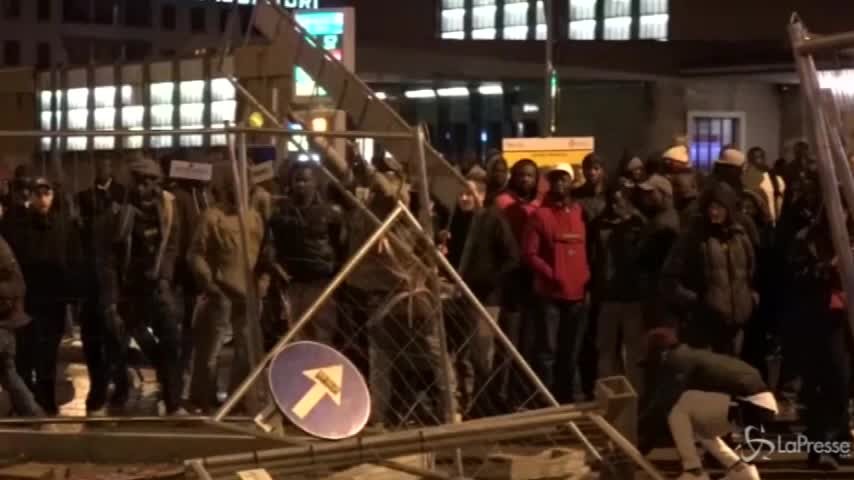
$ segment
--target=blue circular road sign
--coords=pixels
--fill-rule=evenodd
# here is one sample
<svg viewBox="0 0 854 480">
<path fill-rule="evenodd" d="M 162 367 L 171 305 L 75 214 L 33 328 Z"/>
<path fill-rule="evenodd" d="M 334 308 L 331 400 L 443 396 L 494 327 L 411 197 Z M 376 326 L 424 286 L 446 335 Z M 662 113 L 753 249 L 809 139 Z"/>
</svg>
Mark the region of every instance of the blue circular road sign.
<svg viewBox="0 0 854 480">
<path fill-rule="evenodd" d="M 357 368 L 342 354 L 329 346 L 315 342 L 303 341 L 289 344 L 273 358 L 269 370 L 270 391 L 281 412 L 296 426 L 310 435 L 329 440 L 339 440 L 357 435 L 367 424 L 371 407 L 370 395 L 364 378 Z"/>
</svg>

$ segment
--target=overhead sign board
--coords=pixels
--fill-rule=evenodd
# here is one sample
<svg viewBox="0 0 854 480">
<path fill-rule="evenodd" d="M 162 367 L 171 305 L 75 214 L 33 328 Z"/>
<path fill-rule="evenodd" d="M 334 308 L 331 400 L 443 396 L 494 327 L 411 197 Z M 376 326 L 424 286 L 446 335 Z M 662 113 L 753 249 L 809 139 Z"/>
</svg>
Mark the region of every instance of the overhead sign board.
<svg viewBox="0 0 854 480">
<path fill-rule="evenodd" d="M 341 8 L 339 9 L 326 9 L 303 11 L 296 11 L 295 18 L 298 24 L 314 37 L 317 42 L 335 58 L 343 62 L 349 71 L 355 70 L 355 34 L 354 10 L 350 8 Z M 312 78 L 302 68 L 296 67 L 295 72 L 295 97 L 327 96 L 325 90 L 315 84 Z"/>
<path fill-rule="evenodd" d="M 212 177 L 213 165 L 208 163 L 199 163 L 174 160 L 170 164 L 170 170 L 169 177 L 175 179 L 181 179 L 208 182 L 210 181 Z"/>
<path fill-rule="evenodd" d="M 281 412 L 296 426 L 309 434 L 323 439 L 337 440 L 356 436 L 367 424 L 371 408 L 370 397 L 366 383 L 360 371 L 343 355 L 329 346 L 314 342 L 298 342 L 288 345 L 276 355 L 269 369 L 269 382 L 272 395 Z"/>
<path fill-rule="evenodd" d="M 513 164 L 525 158 L 533 160 L 539 167 L 547 167 L 565 163 L 573 165 L 580 165 L 584 157 L 594 151 L 594 137 L 551 137 L 549 138 L 504 138 L 502 148 L 503 154 L 509 165 Z"/>
</svg>

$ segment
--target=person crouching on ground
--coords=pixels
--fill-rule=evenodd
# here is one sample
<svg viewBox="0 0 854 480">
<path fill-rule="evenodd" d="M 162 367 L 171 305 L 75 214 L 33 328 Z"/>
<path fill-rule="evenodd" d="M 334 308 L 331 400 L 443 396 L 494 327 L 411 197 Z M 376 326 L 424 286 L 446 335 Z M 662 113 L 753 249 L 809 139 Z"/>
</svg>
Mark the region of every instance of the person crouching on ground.
<svg viewBox="0 0 854 480">
<path fill-rule="evenodd" d="M 683 473 L 677 480 L 707 480 L 711 478 L 704 472 L 702 461 L 695 445 L 695 440 L 727 470 L 724 480 L 760 480 L 758 468 L 747 463 L 726 444 L 721 437 L 733 431 L 731 421 L 748 420 L 752 427 L 759 428 L 778 412 L 776 401 L 758 371 L 740 359 L 690 347 L 680 342 L 673 328 L 659 326 L 647 335 L 648 352 L 646 366 L 653 371 L 655 389 L 650 389 L 650 398 L 639 418 L 640 446 L 641 452 L 649 452 L 666 422 L 683 465 Z"/>
</svg>

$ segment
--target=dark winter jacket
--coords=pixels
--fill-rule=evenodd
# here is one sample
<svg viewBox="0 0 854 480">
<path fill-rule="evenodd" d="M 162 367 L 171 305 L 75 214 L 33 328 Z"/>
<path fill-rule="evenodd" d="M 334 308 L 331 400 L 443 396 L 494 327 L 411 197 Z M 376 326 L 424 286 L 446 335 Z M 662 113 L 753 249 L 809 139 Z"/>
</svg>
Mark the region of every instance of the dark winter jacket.
<svg viewBox="0 0 854 480">
<path fill-rule="evenodd" d="M 585 211 L 587 218 L 591 219 L 595 219 L 605 210 L 606 204 L 606 196 L 604 191 L 597 193 L 594 185 L 590 183 L 585 183 L 572 191 L 572 198 L 581 204 Z"/>
<path fill-rule="evenodd" d="M 532 216 L 526 228 L 522 244 L 523 258 L 535 273 L 535 290 L 542 297 L 567 301 L 581 301 L 585 299 L 590 275 L 588 253 L 586 220 L 583 209 L 576 201 L 566 206 L 559 206 L 547 200 Z"/>
<path fill-rule="evenodd" d="M 692 314 L 694 322 L 723 323 L 729 325 L 743 325 L 752 315 L 754 304 L 752 285 L 755 271 L 755 257 L 753 247 L 742 226 L 731 220 L 726 225 L 717 228 L 706 224 L 689 229 L 678 240 L 667 260 L 662 275 L 662 295 L 669 295 L 674 306 L 683 313 Z M 701 203 L 703 212 L 710 201 L 714 201 L 726 207 L 729 213 L 734 211 L 737 197 L 729 188 L 717 187 L 708 192 Z"/>
<path fill-rule="evenodd" d="M 476 212 L 469 228 L 459 266 L 460 275 L 480 300 L 487 305 L 500 305 L 502 286 L 506 284 L 509 275 L 518 267 L 520 259 L 519 248 L 508 223 L 496 206 L 484 208 Z"/>
<path fill-rule="evenodd" d="M 703 349 L 696 349 L 683 344 L 670 349 L 663 350 L 650 359 L 647 367 L 651 372 L 652 384 L 656 386 L 651 391 L 639 418 L 639 431 L 643 437 L 640 442 L 642 451 L 647 449 L 644 444 L 653 441 L 654 436 L 666 428 L 668 415 L 684 391 L 693 390 L 721 393 L 736 397 L 747 397 L 769 391 L 758 370 L 738 358 L 719 354 Z"/>
<path fill-rule="evenodd" d="M 24 313 L 23 302 L 26 292 L 25 282 L 19 265 L 12 250 L 4 239 L 0 237 L 0 329 L 12 330 L 24 326 L 30 322 L 30 318 Z"/>
<path fill-rule="evenodd" d="M 819 222 L 804 228 L 797 234 L 790 247 L 788 258 L 793 281 L 792 290 L 798 292 L 797 301 L 790 302 L 792 309 L 797 310 L 798 317 L 792 318 L 807 318 L 812 319 L 825 318 L 830 309 L 831 295 L 834 291 L 843 291 L 840 273 L 837 267 L 833 265 L 833 260 L 836 256 L 835 251 L 826 222 Z"/>
<path fill-rule="evenodd" d="M 340 215 L 326 202 L 318 196 L 308 206 L 299 206 L 289 199 L 283 200 L 270 220 L 271 241 L 275 250 L 275 260 L 295 281 L 306 282 L 331 278 L 335 274 L 337 263 L 336 252 L 338 248 L 336 244 L 340 236 Z"/>
<path fill-rule="evenodd" d="M 659 274 L 664 262 L 679 234 L 680 226 L 678 214 L 670 204 L 649 218 L 641 234 L 639 245 L 638 264 L 645 277 L 644 283 L 650 287 L 649 293 L 657 292 L 657 285 Z"/>
<path fill-rule="evenodd" d="M 643 295 L 640 288 L 642 276 L 638 263 L 638 259 L 641 236 L 645 226 L 645 220 L 639 212 L 634 211 L 627 217 L 620 216 L 607 211 L 591 222 L 591 236 L 592 292 L 603 301 L 633 302 L 643 300 Z"/>
<path fill-rule="evenodd" d="M 30 308 L 49 302 L 69 303 L 75 301 L 82 293 L 80 286 L 80 276 L 82 258 L 79 229 L 71 220 L 67 213 L 53 206 L 46 216 L 31 210 L 24 215 L 4 222 L 4 235 L 18 260 L 28 288 L 27 303 Z"/>
<path fill-rule="evenodd" d="M 102 265 L 108 251 L 112 248 L 112 233 L 104 230 L 114 223 L 112 218 L 118 211 L 119 206 L 126 201 L 127 189 L 122 185 L 113 179 L 106 188 L 94 187 L 76 194 L 81 224 L 81 243 L 84 260 L 83 264 L 86 287 L 90 295 L 96 295 L 98 291 L 97 271 Z"/>
</svg>

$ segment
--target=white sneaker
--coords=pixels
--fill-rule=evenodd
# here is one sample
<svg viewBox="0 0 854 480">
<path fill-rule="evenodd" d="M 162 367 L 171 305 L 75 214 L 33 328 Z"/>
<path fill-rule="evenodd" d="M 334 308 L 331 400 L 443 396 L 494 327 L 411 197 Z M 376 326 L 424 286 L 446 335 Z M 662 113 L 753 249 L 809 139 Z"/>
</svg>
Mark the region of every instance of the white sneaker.
<svg viewBox="0 0 854 480">
<path fill-rule="evenodd" d="M 108 412 L 107 408 L 106 407 L 102 407 L 102 408 L 94 410 L 87 410 L 87 416 L 92 417 L 106 417 Z"/>
<path fill-rule="evenodd" d="M 707 473 L 703 472 L 699 475 L 688 472 L 683 472 L 676 480 L 711 480 Z"/>
<path fill-rule="evenodd" d="M 721 480 L 760 480 L 760 476 L 757 467 L 753 465 L 745 465 L 737 470 L 732 470 Z"/>
</svg>

